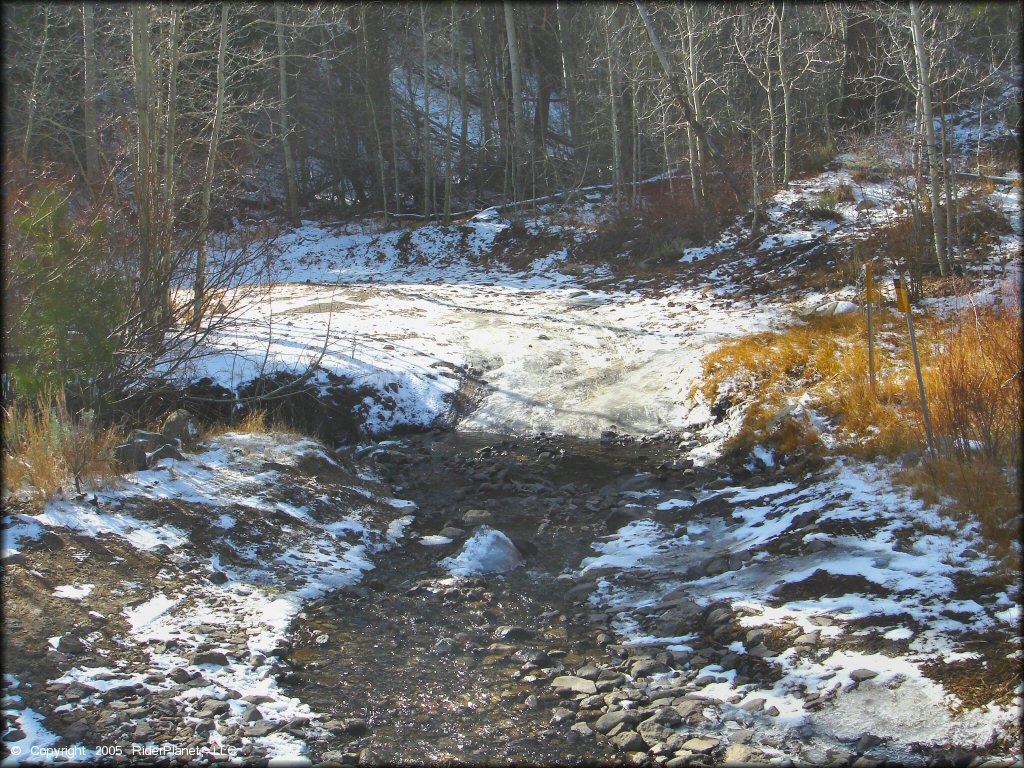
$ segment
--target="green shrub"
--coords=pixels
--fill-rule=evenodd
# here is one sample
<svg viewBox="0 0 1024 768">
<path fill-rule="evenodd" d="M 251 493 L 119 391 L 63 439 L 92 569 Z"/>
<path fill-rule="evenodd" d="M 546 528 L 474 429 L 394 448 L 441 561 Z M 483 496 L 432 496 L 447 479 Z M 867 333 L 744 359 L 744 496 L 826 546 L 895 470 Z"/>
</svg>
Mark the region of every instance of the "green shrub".
<svg viewBox="0 0 1024 768">
<path fill-rule="evenodd" d="M 64 194 L 54 185 L 40 184 L 17 201 L 5 200 L 5 215 L 11 231 L 5 247 L 6 262 L 4 339 L 7 352 L 7 370 L 15 396 L 30 400 L 47 391 L 67 390 L 85 396 L 101 377 L 112 371 L 119 345 L 119 329 L 126 319 L 129 296 L 127 274 L 110 257 L 106 224 L 99 218 L 85 225 L 73 220 Z"/>
</svg>

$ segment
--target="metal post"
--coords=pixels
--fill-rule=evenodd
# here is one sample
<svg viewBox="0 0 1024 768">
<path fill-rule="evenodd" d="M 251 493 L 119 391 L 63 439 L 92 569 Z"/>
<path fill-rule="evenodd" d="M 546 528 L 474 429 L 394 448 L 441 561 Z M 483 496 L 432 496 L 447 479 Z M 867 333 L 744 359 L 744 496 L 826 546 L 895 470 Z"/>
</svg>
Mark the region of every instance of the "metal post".
<svg viewBox="0 0 1024 768">
<path fill-rule="evenodd" d="M 937 455 L 926 399 L 914 327 L 912 319 L 912 313 L 906 290 L 901 279 L 897 278 L 894 282 L 897 298 L 898 309 L 906 313 L 908 329 L 911 343 L 913 357 L 920 395 L 929 450 L 933 458 Z"/>
</svg>

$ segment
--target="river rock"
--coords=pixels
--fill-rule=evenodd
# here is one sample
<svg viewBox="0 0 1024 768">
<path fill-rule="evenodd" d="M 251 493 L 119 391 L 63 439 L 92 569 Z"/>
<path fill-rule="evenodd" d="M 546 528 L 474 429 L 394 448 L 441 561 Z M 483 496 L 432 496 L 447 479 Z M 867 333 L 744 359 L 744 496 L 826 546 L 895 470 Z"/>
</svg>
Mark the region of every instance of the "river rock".
<svg viewBox="0 0 1024 768">
<path fill-rule="evenodd" d="M 551 681 L 550 686 L 554 688 L 565 688 L 575 693 L 581 693 L 591 695 L 597 693 L 597 687 L 594 681 L 589 680 L 573 675 L 564 675 L 556 677 Z"/>
<path fill-rule="evenodd" d="M 183 456 L 176 446 L 170 444 L 166 444 L 158 448 L 148 455 L 147 459 L 149 466 L 154 466 L 160 461 L 164 459 L 172 459 L 180 461 L 184 460 Z"/>
<path fill-rule="evenodd" d="M 635 752 L 647 750 L 647 744 L 642 736 L 634 731 L 623 731 L 611 738 L 610 741 L 620 750 L 626 752 Z"/>
<path fill-rule="evenodd" d="M 605 713 L 594 722 L 593 729 L 600 733 L 605 734 L 621 723 L 633 726 L 639 722 L 639 716 L 635 711 L 625 710 L 619 710 L 611 712 Z"/>
<path fill-rule="evenodd" d="M 230 663 L 227 657 L 222 651 L 212 651 L 195 652 L 189 659 L 190 663 L 195 665 L 210 664 L 220 666 L 226 666 Z"/>
<path fill-rule="evenodd" d="M 488 511 L 480 509 L 470 509 L 463 516 L 463 521 L 467 527 L 474 527 L 484 525 L 494 525 L 494 516 Z"/>
<path fill-rule="evenodd" d="M 720 745 L 717 739 L 706 737 L 694 737 L 683 743 L 682 748 L 689 751 L 697 753 L 708 753 Z"/>
</svg>

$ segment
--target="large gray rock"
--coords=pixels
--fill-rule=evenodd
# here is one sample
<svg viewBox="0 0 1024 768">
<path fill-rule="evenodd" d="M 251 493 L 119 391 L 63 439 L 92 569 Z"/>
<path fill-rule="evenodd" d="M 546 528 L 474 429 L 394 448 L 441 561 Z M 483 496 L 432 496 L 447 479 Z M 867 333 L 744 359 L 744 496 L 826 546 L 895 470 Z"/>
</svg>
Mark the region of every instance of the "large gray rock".
<svg viewBox="0 0 1024 768">
<path fill-rule="evenodd" d="M 166 437 L 178 440 L 182 444 L 192 442 L 200 433 L 198 424 L 194 416 L 188 410 L 180 409 L 170 414 L 164 422 L 162 432 Z"/>
<path fill-rule="evenodd" d="M 116 459 L 126 471 L 132 472 L 145 470 L 148 466 L 148 460 L 146 448 L 144 442 L 128 442 L 115 447 L 114 452 Z"/>
<path fill-rule="evenodd" d="M 639 721 L 639 717 L 636 712 L 628 710 L 617 710 L 619 711 L 609 712 L 604 714 L 595 721 L 593 728 L 600 733 L 605 734 L 621 723 L 624 723 L 631 726 L 636 725 Z"/>
<path fill-rule="evenodd" d="M 127 441 L 130 443 L 142 443 L 147 453 L 150 453 L 165 445 L 172 445 L 176 447 L 180 447 L 180 442 L 173 438 L 167 437 L 158 432 L 152 432 L 144 430 L 136 429 L 129 434 Z"/>
<path fill-rule="evenodd" d="M 184 458 L 178 448 L 171 444 L 167 444 L 158 448 L 148 455 L 148 463 L 150 467 L 154 466 L 161 460 L 166 459 L 183 460 Z"/>
</svg>

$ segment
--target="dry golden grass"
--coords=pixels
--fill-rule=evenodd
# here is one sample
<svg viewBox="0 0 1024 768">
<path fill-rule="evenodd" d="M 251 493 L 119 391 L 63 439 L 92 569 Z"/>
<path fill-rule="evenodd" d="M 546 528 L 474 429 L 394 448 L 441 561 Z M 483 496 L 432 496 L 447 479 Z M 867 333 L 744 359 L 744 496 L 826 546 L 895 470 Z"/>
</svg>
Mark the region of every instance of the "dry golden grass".
<svg viewBox="0 0 1024 768">
<path fill-rule="evenodd" d="M 727 382 L 734 398 L 748 403 L 744 423 L 728 447 L 744 453 L 757 444 L 772 445 L 782 456 L 825 452 L 810 419 L 789 415 L 792 405 L 807 392 L 814 412 L 826 418 L 839 451 L 868 459 L 926 452 L 924 423 L 904 316 L 880 311 L 876 315 L 875 388 L 869 385 L 865 317 L 860 313 L 812 319 L 777 332 L 757 334 L 725 344 L 705 358 L 701 393 L 712 402 Z M 1020 493 L 1022 406 L 1022 342 L 1019 307 L 963 312 L 947 321 L 918 315 L 915 320 L 927 400 L 940 456 L 900 475 L 925 501 L 952 500 L 954 509 L 979 522 L 987 538 L 1004 545 L 1015 539 Z"/>
<path fill-rule="evenodd" d="M 68 410 L 62 396 L 47 393 L 39 396 L 35 403 L 15 403 L 4 415 L 4 436 L 3 487 L 13 491 L 28 485 L 33 503 L 40 504 L 62 489 L 73 487 L 79 492 L 84 487 L 94 487 L 119 473 L 112 450 L 121 440 L 118 428 L 97 428 L 88 415 L 72 415 Z"/>
<path fill-rule="evenodd" d="M 220 422 L 208 425 L 203 430 L 203 438 L 209 438 L 229 433 L 262 434 L 271 432 L 296 436 L 303 436 L 291 426 L 277 419 L 270 417 L 265 410 L 248 410 L 239 420 L 232 422 Z"/>
</svg>

